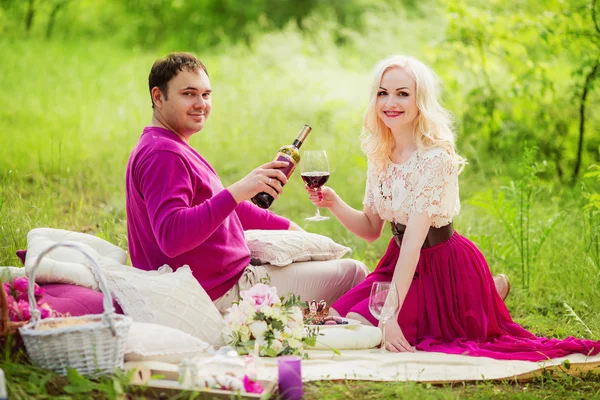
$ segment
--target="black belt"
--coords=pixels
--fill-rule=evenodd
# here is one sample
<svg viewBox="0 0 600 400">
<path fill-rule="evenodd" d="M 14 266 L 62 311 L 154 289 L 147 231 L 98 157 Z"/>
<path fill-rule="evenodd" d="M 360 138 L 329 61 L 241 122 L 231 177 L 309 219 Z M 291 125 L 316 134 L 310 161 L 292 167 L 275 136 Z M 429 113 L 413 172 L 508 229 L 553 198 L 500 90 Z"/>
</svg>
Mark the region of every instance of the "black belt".
<svg viewBox="0 0 600 400">
<path fill-rule="evenodd" d="M 454 232 L 453 224 L 451 223 L 447 225 L 439 228 L 434 227 L 430 227 L 424 242 L 421 248 L 427 248 L 443 243 L 449 239 Z M 391 223 L 392 230 L 393 236 L 399 248 L 401 245 L 406 228 L 406 226 L 401 224 Z"/>
</svg>

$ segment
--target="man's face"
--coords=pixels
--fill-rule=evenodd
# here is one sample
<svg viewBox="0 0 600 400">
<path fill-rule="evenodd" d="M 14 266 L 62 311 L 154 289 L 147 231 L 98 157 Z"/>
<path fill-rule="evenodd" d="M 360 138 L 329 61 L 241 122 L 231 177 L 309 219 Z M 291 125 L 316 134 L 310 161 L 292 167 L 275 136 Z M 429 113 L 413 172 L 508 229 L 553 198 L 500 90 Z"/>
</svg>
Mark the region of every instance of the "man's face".
<svg viewBox="0 0 600 400">
<path fill-rule="evenodd" d="M 209 79 L 204 71 L 197 69 L 193 71 L 189 71 L 184 69 L 168 82 L 167 97 L 163 96 L 161 92 L 154 96 L 156 113 L 160 120 L 166 127 L 187 140 L 195 133 L 202 129 L 210 113 L 211 107 L 211 94 L 212 90 Z"/>
</svg>

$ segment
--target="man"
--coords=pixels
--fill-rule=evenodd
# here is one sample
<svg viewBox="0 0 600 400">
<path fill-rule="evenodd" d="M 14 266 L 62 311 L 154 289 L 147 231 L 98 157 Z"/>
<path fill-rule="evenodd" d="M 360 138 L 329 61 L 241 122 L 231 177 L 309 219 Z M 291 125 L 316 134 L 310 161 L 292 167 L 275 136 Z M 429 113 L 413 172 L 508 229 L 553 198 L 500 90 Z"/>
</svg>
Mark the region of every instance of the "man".
<svg viewBox="0 0 600 400">
<path fill-rule="evenodd" d="M 368 272 L 364 264 L 351 259 L 293 264 L 284 268 L 268 266 L 251 266 L 249 250 L 245 243 L 244 229 L 302 230 L 298 225 L 269 211 L 254 206 L 248 200 L 258 193 L 266 192 L 277 198 L 288 179 L 278 168 L 285 166 L 287 162 L 270 162 L 255 169 L 242 179 L 225 188 L 213 168 L 188 142 L 191 136 L 202 130 L 210 114 L 212 89 L 206 67 L 190 53 L 172 53 L 154 62 L 149 75 L 149 86 L 153 110 L 151 125 L 145 128 L 129 159 L 126 176 L 127 214 L 129 249 L 132 263 L 135 267 L 146 270 L 155 270 L 165 263 L 175 269 L 188 264 L 194 275 L 221 311 L 239 298 L 239 292 L 248 288 L 268 276 L 280 295 L 295 293 L 305 300 L 326 300 L 329 304 L 364 279 Z"/>
</svg>

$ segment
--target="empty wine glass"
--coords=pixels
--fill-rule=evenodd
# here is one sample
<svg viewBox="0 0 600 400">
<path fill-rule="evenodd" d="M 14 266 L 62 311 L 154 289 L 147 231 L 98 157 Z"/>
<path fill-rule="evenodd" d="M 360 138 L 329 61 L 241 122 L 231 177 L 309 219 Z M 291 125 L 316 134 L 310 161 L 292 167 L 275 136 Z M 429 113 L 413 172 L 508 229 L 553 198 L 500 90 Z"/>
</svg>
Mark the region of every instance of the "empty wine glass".
<svg viewBox="0 0 600 400">
<path fill-rule="evenodd" d="M 305 151 L 303 155 L 301 176 L 303 180 L 310 189 L 314 191 L 319 192 L 321 188 L 328 180 L 330 176 L 330 171 L 327 156 L 325 150 L 317 150 L 313 151 Z M 329 217 L 321 215 L 319 207 L 316 207 L 316 212 L 314 216 L 306 218 L 306 220 L 313 221 L 321 221 L 330 219 Z"/>
<path fill-rule="evenodd" d="M 375 352 L 380 353 L 386 353 L 385 342 L 386 344 L 385 329 L 385 324 L 390 319 L 398 312 L 399 306 L 398 296 L 395 285 L 391 282 L 380 282 L 374 282 L 371 289 L 369 300 L 369 309 L 373 316 L 382 323 L 382 338 L 381 349 Z"/>
</svg>

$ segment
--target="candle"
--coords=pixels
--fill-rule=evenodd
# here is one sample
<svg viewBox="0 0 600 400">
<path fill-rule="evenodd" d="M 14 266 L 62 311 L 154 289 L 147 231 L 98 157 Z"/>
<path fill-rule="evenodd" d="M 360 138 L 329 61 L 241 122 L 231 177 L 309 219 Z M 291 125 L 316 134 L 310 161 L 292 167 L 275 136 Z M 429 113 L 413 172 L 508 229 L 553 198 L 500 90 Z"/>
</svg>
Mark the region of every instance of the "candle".
<svg viewBox="0 0 600 400">
<path fill-rule="evenodd" d="M 301 366 L 301 357 L 297 356 L 284 356 L 278 358 L 279 386 L 279 395 L 286 400 L 298 400 L 302 398 L 303 392 Z"/>
</svg>

